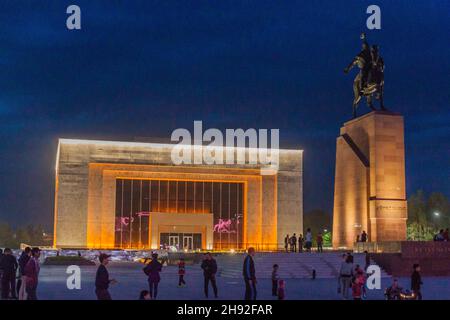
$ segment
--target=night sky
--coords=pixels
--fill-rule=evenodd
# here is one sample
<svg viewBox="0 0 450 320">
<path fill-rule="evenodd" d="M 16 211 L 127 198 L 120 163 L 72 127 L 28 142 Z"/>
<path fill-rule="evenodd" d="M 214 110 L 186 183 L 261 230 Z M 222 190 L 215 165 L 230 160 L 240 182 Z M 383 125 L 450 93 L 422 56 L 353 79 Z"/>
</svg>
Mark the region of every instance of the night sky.
<svg viewBox="0 0 450 320">
<path fill-rule="evenodd" d="M 58 137 L 125 140 L 132 141 L 137 137 L 169 137 L 174 129 L 182 127 L 193 131 L 193 120 L 203 120 L 204 128 L 279 128 L 282 147 L 304 148 L 304 212 L 317 208 L 332 210 L 336 138 L 342 123 L 351 117 L 352 82 L 357 70 L 346 76 L 342 70 L 360 50 L 359 32 L 367 32 L 369 42 L 379 44 L 385 61 L 385 101 L 388 108 L 402 113 L 405 119 L 407 195 L 420 188 L 427 192 L 440 191 L 450 197 L 450 1 L 441 0 L 349 1 L 226 0 L 96 1 L 29 1 L 0 1 L 0 219 L 14 224 L 34 222 L 43 224 L 52 230 L 53 214 L 55 159 Z M 66 7 L 71 4 L 80 5 L 82 12 L 82 31 L 69 31 L 66 27 Z M 366 7 L 377 3 L 382 9 L 382 30 L 372 31 L 366 29 Z M 359 109 L 360 114 L 369 110 L 364 102 Z"/>
</svg>

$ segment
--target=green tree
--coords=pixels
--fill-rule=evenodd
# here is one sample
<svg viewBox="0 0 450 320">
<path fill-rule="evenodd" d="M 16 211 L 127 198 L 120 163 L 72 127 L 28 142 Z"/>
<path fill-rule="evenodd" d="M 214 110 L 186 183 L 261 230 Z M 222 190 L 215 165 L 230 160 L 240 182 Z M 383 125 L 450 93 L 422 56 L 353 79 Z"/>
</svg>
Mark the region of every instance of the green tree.
<svg viewBox="0 0 450 320">
<path fill-rule="evenodd" d="M 428 241 L 433 240 L 434 235 L 436 234 L 437 230 L 427 225 L 422 225 L 415 223 L 409 223 L 407 226 L 407 240 L 416 241 Z"/>
<path fill-rule="evenodd" d="M 422 190 L 419 190 L 409 197 L 408 202 L 408 213 L 407 236 L 408 240 L 419 240 L 423 241 L 432 240 L 437 231 L 446 227 L 450 224 L 450 203 L 448 198 L 441 193 L 437 192 L 431 193 L 428 198 L 426 196 Z"/>
</svg>

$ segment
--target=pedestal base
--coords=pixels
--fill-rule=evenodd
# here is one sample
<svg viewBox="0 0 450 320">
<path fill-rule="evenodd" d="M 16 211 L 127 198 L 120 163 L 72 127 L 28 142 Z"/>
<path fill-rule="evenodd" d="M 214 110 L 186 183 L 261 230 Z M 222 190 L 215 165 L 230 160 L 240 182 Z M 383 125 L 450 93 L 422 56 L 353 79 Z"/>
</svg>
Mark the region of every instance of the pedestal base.
<svg viewBox="0 0 450 320">
<path fill-rule="evenodd" d="M 375 111 L 345 123 L 337 139 L 333 228 L 333 248 L 351 248 L 357 237 L 363 231 L 368 232 L 368 241 L 400 241 L 406 239 L 406 229 L 407 209 L 405 187 L 405 173 L 403 117 L 399 114 L 382 111 Z"/>
</svg>

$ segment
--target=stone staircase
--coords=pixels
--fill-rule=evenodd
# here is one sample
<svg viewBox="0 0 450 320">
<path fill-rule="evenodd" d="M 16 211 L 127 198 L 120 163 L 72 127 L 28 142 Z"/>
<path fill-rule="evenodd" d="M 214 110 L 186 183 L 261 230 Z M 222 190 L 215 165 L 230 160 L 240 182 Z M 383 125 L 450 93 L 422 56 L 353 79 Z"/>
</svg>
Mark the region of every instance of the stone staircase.
<svg viewBox="0 0 450 320">
<path fill-rule="evenodd" d="M 262 279 L 271 278 L 272 268 L 274 264 L 279 264 L 279 277 L 285 279 L 294 278 L 311 278 L 314 269 L 316 272 L 316 278 L 336 278 L 338 275 L 342 259 L 341 257 L 342 253 L 330 252 L 328 253 L 257 253 L 254 258 L 257 278 Z M 242 278 L 242 270 L 245 254 L 231 254 L 229 255 L 220 255 L 216 257 L 218 265 L 218 276 L 230 278 Z M 365 264 L 365 258 L 364 254 L 354 254 L 354 265 L 358 264 L 363 268 Z M 390 277 L 383 269 L 381 277 Z M 372 260 L 371 264 L 375 264 Z"/>
</svg>

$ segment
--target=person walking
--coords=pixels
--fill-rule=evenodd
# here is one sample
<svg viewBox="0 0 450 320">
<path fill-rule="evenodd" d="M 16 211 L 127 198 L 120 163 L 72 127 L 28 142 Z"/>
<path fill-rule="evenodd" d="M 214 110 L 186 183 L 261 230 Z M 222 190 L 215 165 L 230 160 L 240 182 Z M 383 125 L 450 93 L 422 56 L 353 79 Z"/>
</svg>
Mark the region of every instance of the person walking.
<svg viewBox="0 0 450 320">
<path fill-rule="evenodd" d="M 108 290 L 110 284 L 115 284 L 117 280 L 109 278 L 109 273 L 106 267 L 109 262 L 110 255 L 103 253 L 99 254 L 99 260 L 100 264 L 97 270 L 95 281 L 95 292 L 98 300 L 112 300 L 111 296 Z"/>
<path fill-rule="evenodd" d="M 31 257 L 31 249 L 30 247 L 26 247 L 21 254 L 21 255 L 18 260 L 19 270 L 20 279 L 20 283 L 18 297 L 19 300 L 27 300 L 26 289 L 25 291 L 26 284 L 25 267 L 30 259 Z"/>
<path fill-rule="evenodd" d="M 186 284 L 185 280 L 184 282 L 185 268 L 185 263 L 184 258 L 180 258 L 180 260 L 178 264 L 178 269 L 179 281 L 178 285 L 179 287 L 187 285 Z"/>
<path fill-rule="evenodd" d="M 216 279 L 215 276 L 217 272 L 217 264 L 215 260 L 212 256 L 211 253 L 207 252 L 205 256 L 203 261 L 201 265 L 202 270 L 203 268 L 204 276 L 204 289 L 205 297 L 208 298 L 209 281 L 211 283 L 214 293 L 215 298 L 218 298 L 218 291 L 216 283 Z"/>
<path fill-rule="evenodd" d="M 352 283 L 353 271 L 353 266 L 352 259 L 350 259 L 350 256 L 347 256 L 345 261 L 341 263 L 339 275 L 341 282 L 340 286 L 341 288 L 342 298 L 344 299 L 348 299 L 349 295 L 348 294 L 349 289 Z"/>
<path fill-rule="evenodd" d="M 340 274 L 339 273 L 337 281 L 338 285 L 337 291 L 339 295 L 340 294 L 342 293 L 342 289 L 341 285 L 342 283 Z M 342 253 L 342 259 L 341 264 L 346 262 L 347 256 L 348 255 L 344 253 L 343 255 Z"/>
<path fill-rule="evenodd" d="M 144 272 L 148 277 L 149 288 L 150 298 L 152 299 L 156 299 L 158 291 L 158 285 L 160 281 L 160 273 L 162 270 L 162 265 L 158 260 L 158 255 L 157 253 L 153 253 L 151 262 L 144 268 Z"/>
<path fill-rule="evenodd" d="M 273 267 L 271 279 L 272 279 L 272 296 L 277 296 L 278 290 L 278 284 L 279 276 L 278 271 L 279 267 L 278 264 L 274 264 Z"/>
<path fill-rule="evenodd" d="M 287 234 L 284 240 L 285 246 L 285 251 L 288 252 L 288 247 L 290 243 L 290 239 L 289 234 Z"/>
<path fill-rule="evenodd" d="M 303 252 L 304 240 L 303 236 L 301 233 L 298 238 L 298 252 L 301 253 Z"/>
<path fill-rule="evenodd" d="M 27 296 L 27 300 L 37 300 L 37 290 L 40 267 L 39 259 L 40 255 L 40 250 L 37 246 L 31 249 L 31 256 L 25 267 L 24 273 L 26 278 L 26 286 L 25 288 Z"/>
<path fill-rule="evenodd" d="M 294 232 L 292 239 L 292 246 L 293 252 L 296 252 L 297 250 L 297 238 L 295 233 Z"/>
<path fill-rule="evenodd" d="M 2 284 L 2 288 L 1 293 L 2 299 L 9 299 L 11 294 L 11 299 L 17 299 L 16 294 L 16 272 L 18 268 L 18 263 L 10 248 L 5 248 L 4 252 L 4 256 L 2 258 L 1 263 L 3 271 L 1 280 Z"/>
<path fill-rule="evenodd" d="M 309 229 L 308 227 L 307 232 L 305 238 L 305 247 L 307 252 L 311 252 L 312 244 L 312 235 L 310 227 Z"/>
<path fill-rule="evenodd" d="M 257 294 L 256 285 L 257 281 L 256 278 L 255 267 L 253 257 L 255 254 L 255 249 L 251 246 L 248 250 L 248 254 L 244 260 L 243 267 L 243 273 L 245 284 L 245 300 L 256 300 Z"/>
<path fill-rule="evenodd" d="M 322 233 L 319 233 L 317 236 L 316 240 L 317 242 L 317 250 L 319 253 L 323 252 L 323 238 Z"/>
<path fill-rule="evenodd" d="M 411 276 L 411 290 L 414 294 L 416 300 L 422 300 L 421 287 L 423 284 L 420 273 L 420 265 L 418 264 L 414 264 L 413 267 L 413 272 Z"/>
</svg>

